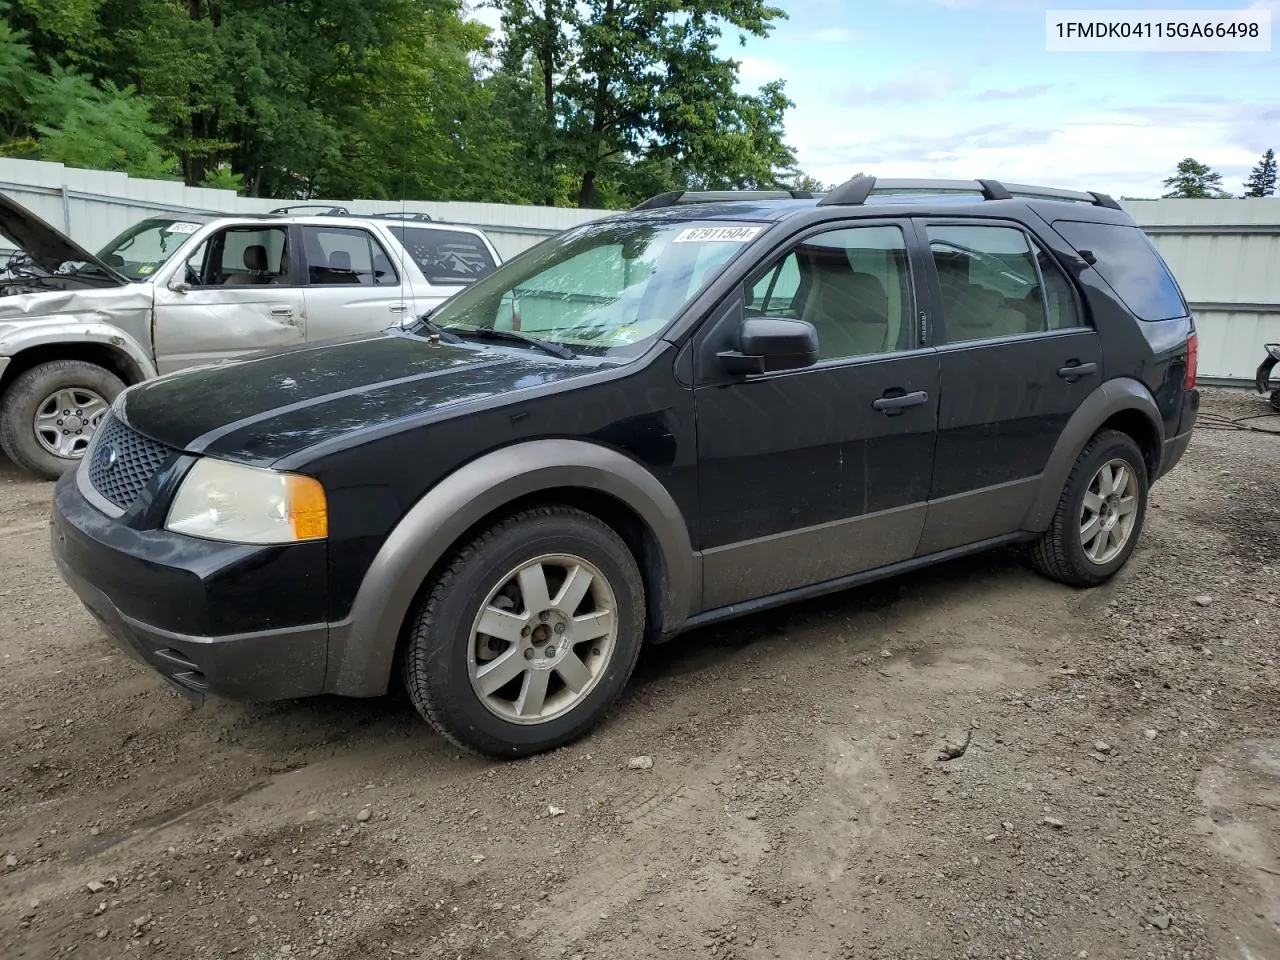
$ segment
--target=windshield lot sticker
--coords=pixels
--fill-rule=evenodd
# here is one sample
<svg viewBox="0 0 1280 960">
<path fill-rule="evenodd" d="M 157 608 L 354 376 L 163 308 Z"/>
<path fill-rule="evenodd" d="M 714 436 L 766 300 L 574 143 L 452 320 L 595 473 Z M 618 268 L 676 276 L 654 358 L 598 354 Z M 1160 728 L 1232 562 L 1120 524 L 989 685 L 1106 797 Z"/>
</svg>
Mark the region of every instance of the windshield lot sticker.
<svg viewBox="0 0 1280 960">
<path fill-rule="evenodd" d="M 195 232 L 200 228 L 199 224 L 187 222 L 175 222 L 166 228 L 165 232 L 173 234 L 191 234 Z"/>
<path fill-rule="evenodd" d="M 758 227 L 710 227 L 708 228 L 691 228 L 681 231 L 674 239 L 674 243 L 697 242 L 734 242 L 745 243 L 754 238 L 764 228 Z"/>
<path fill-rule="evenodd" d="M 141 276 L 148 275 L 154 272 L 156 268 L 156 266 L 152 264 L 142 264 L 137 267 L 136 273 Z"/>
</svg>

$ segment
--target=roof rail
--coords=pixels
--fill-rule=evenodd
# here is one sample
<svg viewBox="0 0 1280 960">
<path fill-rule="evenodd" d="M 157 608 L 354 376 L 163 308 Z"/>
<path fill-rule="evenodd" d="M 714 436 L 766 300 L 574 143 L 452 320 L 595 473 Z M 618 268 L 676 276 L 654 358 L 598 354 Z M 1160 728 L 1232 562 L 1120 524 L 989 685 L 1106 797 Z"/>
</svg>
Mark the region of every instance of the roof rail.
<svg viewBox="0 0 1280 960">
<path fill-rule="evenodd" d="M 983 200 L 1004 200 L 1020 197 L 1026 199 L 1049 199 L 1088 203 L 1113 209 L 1121 209 L 1118 203 L 1106 194 L 1070 190 L 1058 188 L 1008 183 L 990 179 L 964 180 L 936 179 L 882 179 L 870 176 L 857 176 L 836 187 L 819 200 L 818 206 L 862 205 L 873 192 L 884 194 L 936 193 L 979 193 Z"/>
<path fill-rule="evenodd" d="M 426 213 L 412 212 L 386 212 L 369 215 L 371 218 L 403 221 L 424 222 L 434 222 L 432 217 Z"/>
<path fill-rule="evenodd" d="M 659 209 L 680 204 L 785 199 L 814 199 L 814 194 L 807 190 L 797 189 L 781 189 L 775 190 L 737 191 L 733 190 L 719 191 L 671 191 L 654 196 L 633 207 L 632 211 Z"/>
<path fill-rule="evenodd" d="M 278 207 L 269 211 L 269 215 L 278 216 L 285 216 L 290 215 L 295 211 L 314 211 L 316 215 L 343 216 L 349 215 L 349 211 L 346 207 L 315 204 L 301 204 Z"/>
</svg>

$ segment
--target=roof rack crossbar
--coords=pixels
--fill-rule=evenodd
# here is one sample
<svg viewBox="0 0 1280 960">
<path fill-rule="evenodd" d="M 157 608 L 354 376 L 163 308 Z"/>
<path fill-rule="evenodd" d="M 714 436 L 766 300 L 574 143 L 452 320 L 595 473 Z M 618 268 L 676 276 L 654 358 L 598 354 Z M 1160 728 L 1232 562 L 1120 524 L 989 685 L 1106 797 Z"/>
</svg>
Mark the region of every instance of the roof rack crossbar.
<svg viewBox="0 0 1280 960">
<path fill-rule="evenodd" d="M 964 180 L 938 179 L 883 179 L 870 176 L 857 176 L 836 187 L 819 201 L 819 206 L 861 205 L 874 193 L 882 194 L 939 193 L 977 193 L 985 201 L 1004 200 L 1020 197 L 1028 199 L 1047 199 L 1083 202 L 1114 209 L 1121 209 L 1115 200 L 1105 194 L 1031 185 L 1007 183 L 990 179 Z"/>
<path fill-rule="evenodd" d="M 315 211 L 316 215 L 345 216 L 349 215 L 349 211 L 346 207 L 318 204 L 298 204 L 278 207 L 269 211 L 267 215 L 276 216 L 288 216 L 294 211 Z"/>
<path fill-rule="evenodd" d="M 410 222 L 435 222 L 429 214 L 418 212 L 384 212 L 367 215 L 371 218 Z"/>
<path fill-rule="evenodd" d="M 813 199 L 815 195 L 808 190 L 798 189 L 779 189 L 777 190 L 746 190 L 700 191 L 672 191 L 654 196 L 633 207 L 633 211 L 656 209 L 682 204 L 751 201 L 779 199 Z"/>
</svg>

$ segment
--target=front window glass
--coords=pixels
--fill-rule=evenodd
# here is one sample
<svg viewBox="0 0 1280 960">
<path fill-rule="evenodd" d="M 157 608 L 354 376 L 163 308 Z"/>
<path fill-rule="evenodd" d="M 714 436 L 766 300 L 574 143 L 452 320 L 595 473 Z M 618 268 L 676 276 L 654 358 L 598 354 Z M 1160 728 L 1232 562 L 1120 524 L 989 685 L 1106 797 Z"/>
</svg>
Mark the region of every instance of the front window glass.
<svg viewBox="0 0 1280 960">
<path fill-rule="evenodd" d="M 196 222 L 165 218 L 144 220 L 128 229 L 110 242 L 97 254 L 98 258 L 130 280 L 146 280 L 168 261 L 202 225 Z"/>
<path fill-rule="evenodd" d="M 632 220 L 587 224 L 547 241 L 505 265 L 446 302 L 430 318 L 445 330 L 492 329 L 515 331 L 566 346 L 575 352 L 604 356 L 631 356 L 639 353 L 657 338 L 688 302 L 713 279 L 724 265 L 764 229 L 764 225 Z"/>
</svg>

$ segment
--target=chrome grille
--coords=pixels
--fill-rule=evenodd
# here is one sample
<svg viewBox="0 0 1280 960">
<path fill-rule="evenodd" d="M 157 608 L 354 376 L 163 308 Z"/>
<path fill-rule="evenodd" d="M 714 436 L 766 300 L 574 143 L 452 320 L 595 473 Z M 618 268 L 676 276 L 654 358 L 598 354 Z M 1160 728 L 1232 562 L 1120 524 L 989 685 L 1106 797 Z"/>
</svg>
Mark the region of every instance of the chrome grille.
<svg viewBox="0 0 1280 960">
<path fill-rule="evenodd" d="M 128 509 L 157 471 L 173 453 L 172 449 L 141 435 L 116 418 L 110 416 L 100 428 L 90 454 L 89 475 L 90 483 L 103 497 L 121 509 Z"/>
</svg>

